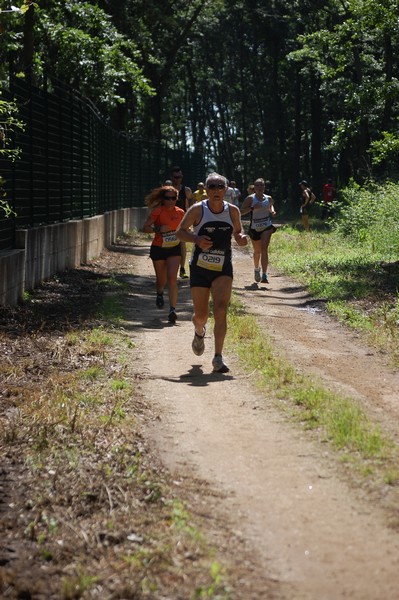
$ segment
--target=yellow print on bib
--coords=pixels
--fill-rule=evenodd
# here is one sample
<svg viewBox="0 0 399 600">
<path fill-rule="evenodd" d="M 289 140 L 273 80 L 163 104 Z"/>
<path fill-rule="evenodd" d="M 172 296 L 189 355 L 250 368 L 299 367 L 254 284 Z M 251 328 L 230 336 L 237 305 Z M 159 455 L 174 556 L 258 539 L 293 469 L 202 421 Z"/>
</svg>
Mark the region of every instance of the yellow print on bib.
<svg viewBox="0 0 399 600">
<path fill-rule="evenodd" d="M 203 252 L 199 254 L 197 261 L 197 266 L 204 268 L 208 270 L 221 272 L 222 271 L 225 258 L 224 254 L 216 254 L 207 252 Z"/>
<path fill-rule="evenodd" d="M 179 240 L 177 239 L 176 234 L 175 232 L 170 232 L 166 233 L 162 233 L 162 247 L 164 248 L 171 247 L 175 246 L 179 244 Z"/>
</svg>

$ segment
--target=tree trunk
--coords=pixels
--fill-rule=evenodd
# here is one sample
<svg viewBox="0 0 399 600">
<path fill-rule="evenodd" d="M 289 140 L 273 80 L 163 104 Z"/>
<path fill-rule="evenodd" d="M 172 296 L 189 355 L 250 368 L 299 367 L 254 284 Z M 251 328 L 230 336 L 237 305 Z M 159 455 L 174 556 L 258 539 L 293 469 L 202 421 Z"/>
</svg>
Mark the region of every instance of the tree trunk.
<svg viewBox="0 0 399 600">
<path fill-rule="evenodd" d="M 321 133 L 322 129 L 322 107 L 320 95 L 320 84 L 319 77 L 313 73 L 311 77 L 311 166 L 312 182 L 313 186 L 316 190 L 320 190 L 322 185 L 322 177 L 321 168 L 322 162 L 321 151 L 322 137 Z"/>
</svg>

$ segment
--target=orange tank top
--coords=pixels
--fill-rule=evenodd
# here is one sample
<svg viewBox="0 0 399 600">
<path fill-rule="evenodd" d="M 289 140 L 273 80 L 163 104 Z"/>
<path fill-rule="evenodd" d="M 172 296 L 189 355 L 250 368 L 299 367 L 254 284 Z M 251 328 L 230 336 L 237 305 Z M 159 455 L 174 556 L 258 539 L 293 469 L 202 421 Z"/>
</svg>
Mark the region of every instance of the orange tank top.
<svg viewBox="0 0 399 600">
<path fill-rule="evenodd" d="M 171 210 L 164 206 L 155 208 L 150 214 L 155 226 L 162 226 L 167 225 L 169 228 L 167 232 L 162 233 L 156 232 L 152 243 L 154 246 L 165 247 L 172 247 L 180 243 L 176 236 L 175 232 L 185 213 L 183 209 L 174 206 Z"/>
</svg>

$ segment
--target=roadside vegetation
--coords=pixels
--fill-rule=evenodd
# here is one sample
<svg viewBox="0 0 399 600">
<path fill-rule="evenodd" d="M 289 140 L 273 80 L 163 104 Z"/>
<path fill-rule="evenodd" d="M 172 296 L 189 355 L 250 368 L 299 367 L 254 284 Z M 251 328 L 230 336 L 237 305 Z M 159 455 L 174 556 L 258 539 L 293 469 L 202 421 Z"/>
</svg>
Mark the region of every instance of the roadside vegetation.
<svg viewBox="0 0 399 600">
<path fill-rule="evenodd" d="M 347 325 L 363 333 L 366 341 L 385 353 L 394 366 L 399 367 L 399 185 L 388 184 L 382 187 L 371 185 L 366 189 L 354 185 L 344 191 L 332 217 L 325 223 L 314 216 L 312 233 L 303 232 L 295 223 L 285 225 L 274 235 L 270 250 L 273 266 L 306 285 L 313 297 L 324 303 L 327 310 Z M 253 373 L 259 386 L 268 391 L 268 399 L 272 388 L 279 407 L 309 430 L 313 431 L 320 442 L 327 442 L 350 471 L 351 477 L 374 493 L 388 495 L 384 485 L 393 490 L 399 488 L 399 450 L 396 443 L 370 419 L 356 400 L 331 392 L 315 377 L 298 373 L 294 366 L 276 354 L 270 339 L 257 325 L 256 318 L 248 314 L 234 296 L 229 317 L 228 344 L 237 352 L 244 367 Z M 398 527 L 397 519 L 392 516 L 391 525 Z"/>
<path fill-rule="evenodd" d="M 294 224 L 284 226 L 273 238 L 270 253 L 273 265 L 306 285 L 313 296 L 325 302 L 326 308 L 347 325 L 365 333 L 369 342 L 388 353 L 394 366 L 399 366 L 399 184 L 388 183 L 382 186 L 374 184 L 361 188 L 354 183 L 342 192 L 332 217 L 326 223 L 318 219 L 318 207 L 314 209 L 313 227 L 310 234 L 306 234 Z"/>
<path fill-rule="evenodd" d="M 399 450 L 394 441 L 383 431 L 379 425 L 369 418 L 357 401 L 327 389 L 319 379 L 307 374 L 299 373 L 292 364 L 276 352 L 271 340 L 265 331 L 259 327 L 255 317 L 249 314 L 234 295 L 231 305 L 229 320 L 227 347 L 237 353 L 244 368 L 251 373 L 252 379 L 267 395 L 268 403 L 273 397 L 277 407 L 295 422 L 300 423 L 306 431 L 313 432 L 318 442 L 327 443 L 333 452 L 337 453 L 338 460 L 345 464 L 349 471 L 351 480 L 368 487 L 370 492 L 380 494 L 382 487 L 391 486 L 392 490 L 399 487 Z M 392 519 L 391 525 L 399 528 L 399 523 Z"/>
<path fill-rule="evenodd" d="M 182 481 L 171 482 L 152 453 L 142 433 L 143 422 L 153 414 L 137 388 L 141 373 L 131 367 L 138 367 L 136 345 L 123 326 L 125 287 L 123 280 L 107 272 L 100 258 L 98 265 L 65 273 L 44 284 L 28 296 L 21 307 L 0 310 L 0 347 L 3 358 L 0 368 L 0 426 L 2 537 L 0 548 L 0 597 L 5 598 L 56 598 L 62 600 L 85 598 L 174 598 L 183 600 L 204 598 L 227 599 L 229 595 L 225 572 L 215 550 L 201 532 L 201 517 L 190 512 L 190 486 L 186 489 Z"/>
<path fill-rule="evenodd" d="M 5 527 L 3 549 L 12 548 L 12 557 L 4 550 L 0 567 L 4 597 L 42 597 L 54 597 L 66 600 L 77 598 L 170 597 L 183 600 L 201 598 L 226 599 L 235 597 L 229 585 L 228 569 L 201 533 L 202 516 L 191 512 L 190 493 L 183 481 L 171 482 L 157 463 L 142 435 L 142 424 L 151 409 L 140 394 L 135 341 L 124 329 L 124 299 L 127 293 L 123 276 L 113 277 L 111 265 L 100 259 L 95 264 L 57 276 L 26 296 L 22 306 L 0 310 L 0 347 L 3 358 L 0 368 L 0 427 L 3 505 L 12 508 L 3 512 Z M 382 188 L 359 189 L 354 186 L 343 192 L 335 218 L 325 223 L 315 219 L 311 234 L 304 233 L 294 224 L 284 226 L 275 234 L 271 248 L 273 265 L 306 284 L 312 294 L 344 322 L 365 332 L 367 339 L 388 353 L 397 366 L 398 360 L 399 289 L 397 187 L 390 184 Z M 302 374 L 276 354 L 269 339 L 234 297 L 229 317 L 229 343 L 260 387 L 275 390 L 275 404 L 340 459 L 350 477 L 387 505 L 399 488 L 399 452 L 393 441 L 362 410 L 355 400 L 327 391 L 320 381 Z M 391 527 L 399 527 L 398 519 L 392 516 Z"/>
</svg>

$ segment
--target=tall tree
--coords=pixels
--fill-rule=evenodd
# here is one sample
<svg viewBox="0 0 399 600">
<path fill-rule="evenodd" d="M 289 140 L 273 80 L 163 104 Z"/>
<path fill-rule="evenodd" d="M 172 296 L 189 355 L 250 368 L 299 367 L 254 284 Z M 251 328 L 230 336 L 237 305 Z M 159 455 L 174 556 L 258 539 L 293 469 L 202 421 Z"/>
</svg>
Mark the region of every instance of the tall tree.
<svg viewBox="0 0 399 600">
<path fill-rule="evenodd" d="M 174 0 L 170 2 L 137 0 L 41 0 L 33 24 L 27 20 L 27 34 L 23 43 L 21 17 L 0 13 L 4 45 L 0 47 L 0 58 L 12 57 L 16 73 L 30 64 L 38 78 L 46 71 L 78 88 L 112 118 L 115 126 L 150 140 L 164 140 L 171 147 L 184 151 L 194 149 L 203 153 L 210 168 L 216 168 L 245 187 L 257 176 L 268 177 L 277 196 L 291 204 L 298 194 L 298 178 L 307 178 L 319 189 L 325 177 L 332 176 L 342 185 L 351 177 L 361 180 L 374 174 L 394 174 L 392 158 L 398 150 L 399 85 L 397 76 L 399 61 L 398 0 L 283 0 Z M 0 10 L 7 4 L 0 0 Z"/>
</svg>

